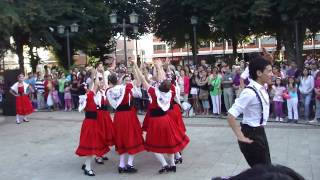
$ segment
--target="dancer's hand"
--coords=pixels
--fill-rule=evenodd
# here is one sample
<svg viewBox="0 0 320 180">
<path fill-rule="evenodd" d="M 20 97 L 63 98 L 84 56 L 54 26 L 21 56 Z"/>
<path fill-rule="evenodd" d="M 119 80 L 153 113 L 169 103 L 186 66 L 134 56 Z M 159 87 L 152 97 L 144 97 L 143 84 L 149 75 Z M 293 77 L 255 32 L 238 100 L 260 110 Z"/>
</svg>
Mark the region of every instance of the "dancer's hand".
<svg viewBox="0 0 320 180">
<path fill-rule="evenodd" d="M 239 138 L 238 137 L 238 141 L 249 144 L 253 143 L 253 140 L 250 139 L 244 136 L 243 136 Z"/>
</svg>

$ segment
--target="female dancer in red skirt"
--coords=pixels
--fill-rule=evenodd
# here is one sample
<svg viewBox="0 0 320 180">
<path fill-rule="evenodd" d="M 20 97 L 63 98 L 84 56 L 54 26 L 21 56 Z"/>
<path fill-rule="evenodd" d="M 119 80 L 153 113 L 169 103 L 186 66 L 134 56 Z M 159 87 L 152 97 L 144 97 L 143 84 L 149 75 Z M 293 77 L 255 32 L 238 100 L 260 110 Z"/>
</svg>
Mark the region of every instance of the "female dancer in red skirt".
<svg viewBox="0 0 320 180">
<path fill-rule="evenodd" d="M 110 151 L 109 146 L 106 142 L 102 131 L 100 125 L 98 118 L 98 114 L 97 105 L 94 99 L 96 92 L 103 88 L 104 84 L 99 82 L 98 78 L 96 78 L 93 89 L 89 91 L 84 95 L 79 96 L 79 111 L 85 110 L 85 118 L 82 124 L 79 145 L 76 151 L 76 154 L 82 157 L 86 157 L 85 163 L 82 167 L 85 175 L 92 176 L 96 176 L 91 166 L 91 162 L 94 156 L 101 157 L 105 154 Z"/>
<path fill-rule="evenodd" d="M 115 146 L 116 150 L 120 156 L 120 161 L 118 169 L 118 173 L 134 173 L 138 171 L 133 165 L 133 161 L 136 154 L 144 150 L 143 140 L 142 133 L 141 125 L 138 119 L 136 112 L 133 107 L 132 97 L 136 93 L 133 92 L 134 88 L 132 83 L 120 84 L 116 75 L 117 74 L 110 74 L 108 80 L 110 85 L 114 86 L 107 90 L 107 98 L 110 104 L 115 110 L 114 121 L 113 121 L 115 136 Z M 127 166 L 125 163 L 126 154 L 128 154 L 128 159 Z"/>
<path fill-rule="evenodd" d="M 10 93 L 14 95 L 16 98 L 16 123 L 19 124 L 20 124 L 20 118 L 21 116 L 24 122 L 29 122 L 28 118 L 27 120 L 27 115 L 31 114 L 34 111 L 30 100 L 27 93 L 27 89 L 30 88 L 30 91 L 33 91 L 32 87 L 28 84 L 24 82 L 24 76 L 25 75 L 22 74 L 18 75 L 18 82 L 15 83 L 10 89 Z"/>
<path fill-rule="evenodd" d="M 175 122 L 180 129 L 184 132 L 186 132 L 186 130 L 184 122 L 182 116 L 181 110 L 180 95 L 180 88 L 178 84 L 176 82 L 176 77 L 172 72 L 171 74 L 167 74 L 167 77 L 171 78 L 171 89 L 172 95 L 170 109 L 168 110 L 168 114 Z M 181 154 L 181 152 L 177 152 L 176 154 L 175 152 L 175 163 L 178 164 L 180 163 L 181 164 L 183 160 Z"/>
<path fill-rule="evenodd" d="M 110 114 L 108 110 L 108 104 L 109 104 L 106 97 L 106 87 L 105 87 L 98 90 L 94 98 L 95 102 L 97 105 L 97 117 L 100 130 L 101 134 L 102 137 L 103 135 L 104 143 L 109 146 L 113 146 L 114 144 L 114 130 L 112 120 Z M 105 155 L 101 157 L 96 157 L 95 160 L 97 164 L 104 164 L 103 160 L 108 160 L 108 159 L 105 153 Z M 101 85 L 106 84 L 105 81 L 104 77 L 105 76 L 101 77 L 102 81 L 100 81 Z"/>
<path fill-rule="evenodd" d="M 174 159 L 174 154 L 183 150 L 189 142 L 189 139 L 186 135 L 169 116 L 167 113 L 168 109 L 169 111 L 172 94 L 170 90 L 171 86 L 171 80 L 166 80 L 162 81 L 158 88 L 151 87 L 147 82 L 143 76 L 136 63 L 133 61 L 134 65 L 134 69 L 138 72 L 139 78 L 141 78 L 144 88 L 148 89 L 148 93 L 149 93 L 151 97 L 150 108 L 150 116 L 147 131 L 145 145 L 146 150 L 149 151 L 154 152 L 155 155 L 161 163 L 162 167 L 159 171 L 159 173 L 170 172 L 176 172 L 175 160 Z M 161 73 L 161 63 L 156 60 L 155 65 L 159 73 Z M 168 154 L 170 161 L 170 167 L 165 159 L 163 154 Z"/>
</svg>

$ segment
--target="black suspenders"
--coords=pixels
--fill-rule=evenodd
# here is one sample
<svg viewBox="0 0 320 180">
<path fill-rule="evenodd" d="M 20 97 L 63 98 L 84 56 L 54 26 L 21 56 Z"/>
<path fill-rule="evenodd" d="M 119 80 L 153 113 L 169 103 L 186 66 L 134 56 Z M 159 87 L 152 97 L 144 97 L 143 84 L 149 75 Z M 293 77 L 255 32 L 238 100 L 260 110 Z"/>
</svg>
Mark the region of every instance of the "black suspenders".
<svg viewBox="0 0 320 180">
<path fill-rule="evenodd" d="M 256 89 L 250 86 L 245 87 L 248 88 L 254 91 L 258 99 L 261 106 L 261 114 L 260 125 L 262 125 L 263 121 L 263 106 L 261 98 L 258 93 Z"/>
</svg>

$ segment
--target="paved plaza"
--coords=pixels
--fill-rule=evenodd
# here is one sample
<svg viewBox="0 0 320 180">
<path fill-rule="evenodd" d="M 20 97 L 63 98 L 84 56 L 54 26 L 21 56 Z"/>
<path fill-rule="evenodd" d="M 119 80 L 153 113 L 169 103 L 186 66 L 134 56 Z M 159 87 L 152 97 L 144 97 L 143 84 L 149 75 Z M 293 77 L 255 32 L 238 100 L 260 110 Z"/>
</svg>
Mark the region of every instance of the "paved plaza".
<svg viewBox="0 0 320 180">
<path fill-rule="evenodd" d="M 83 114 L 76 112 L 36 112 L 29 118 L 31 122 L 18 125 L 15 124 L 15 117 L 0 117 L 0 179 L 7 180 L 57 180 L 106 179 L 155 180 L 161 179 L 176 180 L 207 180 L 214 176 L 224 176 L 237 174 L 248 167 L 239 149 L 234 135 L 232 131 L 228 126 L 226 119 L 202 118 L 193 118 L 185 119 L 188 134 L 191 140 L 190 144 L 183 153 L 184 163 L 178 166 L 177 173 L 172 173 L 160 175 L 156 172 L 160 169 L 160 164 L 152 154 L 147 152 L 140 153 L 135 160 L 135 164 L 139 171 L 137 174 L 117 174 L 118 157 L 113 148 L 108 155 L 109 159 L 104 165 L 100 165 L 94 164 L 94 169 L 96 173 L 95 177 L 84 176 L 81 167 L 83 160 L 75 155 L 74 152 L 78 144 L 79 136 Z M 301 174 L 308 180 L 320 180 L 320 126 L 316 126 L 299 124 L 291 124 L 270 122 L 268 125 L 266 131 L 268 137 L 271 153 L 273 163 L 285 165 L 294 169 Z M 139 120 L 143 120 L 142 115 Z"/>
</svg>

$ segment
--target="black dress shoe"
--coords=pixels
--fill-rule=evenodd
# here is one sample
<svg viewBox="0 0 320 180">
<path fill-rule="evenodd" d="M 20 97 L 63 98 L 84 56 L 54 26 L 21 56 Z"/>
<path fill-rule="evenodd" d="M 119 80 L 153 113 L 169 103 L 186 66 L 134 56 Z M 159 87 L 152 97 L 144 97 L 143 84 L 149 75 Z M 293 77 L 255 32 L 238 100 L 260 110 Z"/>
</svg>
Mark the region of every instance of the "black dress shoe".
<svg viewBox="0 0 320 180">
<path fill-rule="evenodd" d="M 160 174 L 167 172 L 171 171 L 170 170 L 170 168 L 168 165 L 163 167 L 158 171 Z"/>
<path fill-rule="evenodd" d="M 135 167 L 134 169 L 134 166 L 126 165 L 126 172 L 129 173 L 136 173 L 138 171 Z"/>
<path fill-rule="evenodd" d="M 102 157 L 103 160 L 109 160 L 108 157 L 104 156 L 106 157 Z"/>
<path fill-rule="evenodd" d="M 98 164 L 104 164 L 103 159 L 102 157 L 97 157 L 96 159 L 95 157 L 95 162 Z"/>
<path fill-rule="evenodd" d="M 118 167 L 118 170 L 119 174 L 125 173 L 126 171 L 126 167 Z"/>
<path fill-rule="evenodd" d="M 95 174 L 93 170 L 88 170 L 84 169 L 84 174 L 88 176 L 95 176 Z"/>
<path fill-rule="evenodd" d="M 182 156 L 181 158 L 175 159 L 175 164 L 182 164 L 183 161 Z"/>
<path fill-rule="evenodd" d="M 169 171 L 174 172 L 176 172 L 176 166 L 170 166 L 169 169 Z"/>
</svg>

